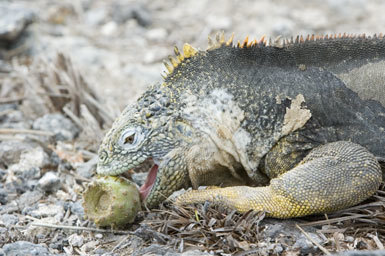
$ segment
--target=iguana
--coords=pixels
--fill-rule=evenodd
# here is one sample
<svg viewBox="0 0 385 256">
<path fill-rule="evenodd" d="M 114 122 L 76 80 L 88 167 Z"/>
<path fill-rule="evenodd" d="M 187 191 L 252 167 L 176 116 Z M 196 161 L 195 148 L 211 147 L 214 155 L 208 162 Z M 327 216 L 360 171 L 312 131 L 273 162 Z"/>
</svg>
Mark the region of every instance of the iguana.
<svg viewBox="0 0 385 256">
<path fill-rule="evenodd" d="M 167 71 L 163 82 L 150 87 L 132 106 L 128 106 L 116 120 L 100 146 L 97 172 L 102 175 L 119 175 L 131 169 L 148 167 L 149 173 L 145 184 L 140 188 L 141 198 L 147 207 L 154 208 L 174 192 L 182 188 L 194 188 L 175 199 L 177 204 L 201 203 L 207 201 L 244 212 L 250 210 L 265 211 L 268 217 L 287 218 L 331 212 L 355 205 L 371 196 L 379 187 L 382 180 L 382 170 L 379 162 L 385 159 L 385 38 L 382 34 L 371 36 L 356 36 L 346 35 L 297 37 L 289 39 L 243 41 L 233 45 L 233 37 L 226 41 L 223 34 L 218 34 L 215 40 L 209 40 L 209 48 L 202 52 L 185 43 L 182 53 L 175 47 L 175 54 L 166 65 Z M 195 190 L 200 186 L 210 186 L 206 189 Z"/>
</svg>

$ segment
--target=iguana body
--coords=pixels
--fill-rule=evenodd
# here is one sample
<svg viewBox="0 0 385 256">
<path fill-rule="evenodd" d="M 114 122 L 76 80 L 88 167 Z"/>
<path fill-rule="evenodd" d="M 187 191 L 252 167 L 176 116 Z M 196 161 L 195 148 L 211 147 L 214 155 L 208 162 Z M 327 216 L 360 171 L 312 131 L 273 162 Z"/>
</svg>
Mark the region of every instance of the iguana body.
<svg viewBox="0 0 385 256">
<path fill-rule="evenodd" d="M 171 65 L 166 65 L 169 71 L 163 83 L 149 88 L 134 106 L 127 107 L 116 121 L 100 147 L 100 159 L 97 172 L 104 175 L 118 175 L 132 168 L 139 168 L 147 163 L 152 164 L 146 183 L 141 189 L 142 198 L 148 207 L 155 207 L 175 191 L 182 188 L 214 185 L 226 187 L 190 191 L 177 198 L 177 203 L 185 204 L 209 201 L 225 205 L 243 212 L 251 209 L 266 211 L 268 216 L 283 218 L 330 212 L 352 206 L 371 196 L 378 188 L 382 179 L 381 168 L 378 159 L 385 159 L 385 40 L 382 36 L 362 37 L 307 38 L 267 45 L 264 41 L 245 42 L 234 47 L 231 40 L 225 42 L 223 36 L 219 36 L 207 51 L 198 51 L 185 44 L 183 55 L 176 49 L 177 59 L 170 57 Z"/>
</svg>

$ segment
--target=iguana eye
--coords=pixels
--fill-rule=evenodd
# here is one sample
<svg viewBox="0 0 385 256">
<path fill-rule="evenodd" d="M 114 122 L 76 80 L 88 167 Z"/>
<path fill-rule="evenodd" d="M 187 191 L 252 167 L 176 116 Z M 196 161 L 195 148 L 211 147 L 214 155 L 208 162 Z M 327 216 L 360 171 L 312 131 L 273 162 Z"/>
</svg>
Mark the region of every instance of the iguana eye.
<svg viewBox="0 0 385 256">
<path fill-rule="evenodd" d="M 143 140 L 144 136 L 143 136 L 141 128 L 137 127 L 138 128 L 129 128 L 123 132 L 120 139 L 119 140 L 119 145 L 124 148 L 128 149 L 133 147 L 137 145 Z"/>
<path fill-rule="evenodd" d="M 131 134 L 133 135 L 127 136 L 124 140 L 124 144 L 133 144 L 134 143 L 135 135 L 136 134 Z"/>
</svg>

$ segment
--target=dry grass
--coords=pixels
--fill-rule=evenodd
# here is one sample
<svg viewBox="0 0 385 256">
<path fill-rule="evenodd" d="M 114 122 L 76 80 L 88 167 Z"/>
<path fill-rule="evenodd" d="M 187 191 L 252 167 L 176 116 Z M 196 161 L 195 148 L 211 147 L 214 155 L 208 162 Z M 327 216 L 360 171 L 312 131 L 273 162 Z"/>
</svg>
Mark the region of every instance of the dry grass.
<svg viewBox="0 0 385 256">
<path fill-rule="evenodd" d="M 68 116 L 82 131 L 79 139 L 76 143 L 84 143 L 80 147 L 89 149 L 96 151 L 102 137 L 103 137 L 105 128 L 109 127 L 116 116 L 117 111 L 110 110 L 104 103 L 103 98 L 99 96 L 94 88 L 88 84 L 84 78 L 74 66 L 69 58 L 59 52 L 53 61 L 49 61 L 41 59 L 35 60 L 27 70 L 25 66 L 15 66 L 19 76 L 24 79 L 25 88 L 23 106 L 23 111 L 31 116 L 40 116 L 48 113 L 61 112 Z"/>
<path fill-rule="evenodd" d="M 270 240 L 263 232 L 266 226 L 263 213 L 250 211 L 244 214 L 240 214 L 234 211 L 230 211 L 222 207 L 205 204 L 186 207 L 179 207 L 172 205 L 165 205 L 159 210 L 148 212 L 144 212 L 142 216 L 144 219 L 141 224 L 161 235 L 162 239 L 154 239 L 160 243 L 165 244 L 181 250 L 196 248 L 217 253 L 227 253 L 237 255 L 245 255 L 249 253 L 261 253 L 259 248 L 262 242 Z M 356 249 L 367 250 L 382 249 L 385 242 L 385 191 L 383 185 L 379 191 L 368 200 L 357 206 L 325 216 L 314 216 L 296 219 L 299 226 L 305 228 L 311 226 L 315 228 L 317 233 L 327 238 L 327 242 L 323 244 L 327 251 L 334 252 Z M 287 252 L 291 251 L 290 247 L 295 241 L 286 244 Z M 276 220 L 286 225 L 294 225 L 284 220 Z M 318 254 L 324 254 L 320 249 Z M 293 253 L 300 253 L 293 249 Z"/>
<path fill-rule="evenodd" d="M 145 219 L 142 223 L 150 227 L 158 232 L 167 236 L 163 242 L 182 251 L 188 248 L 198 248 L 202 250 L 214 251 L 217 253 L 223 252 L 228 253 L 235 253 L 247 250 L 256 246 L 259 240 L 263 238 L 260 234 L 261 228 L 259 225 L 261 220 L 264 218 L 264 214 L 256 212 L 250 211 L 244 214 L 237 213 L 218 206 L 212 207 L 207 204 L 187 207 L 171 206 L 167 208 L 163 205 L 163 209 L 150 213 L 146 213 Z"/>
</svg>

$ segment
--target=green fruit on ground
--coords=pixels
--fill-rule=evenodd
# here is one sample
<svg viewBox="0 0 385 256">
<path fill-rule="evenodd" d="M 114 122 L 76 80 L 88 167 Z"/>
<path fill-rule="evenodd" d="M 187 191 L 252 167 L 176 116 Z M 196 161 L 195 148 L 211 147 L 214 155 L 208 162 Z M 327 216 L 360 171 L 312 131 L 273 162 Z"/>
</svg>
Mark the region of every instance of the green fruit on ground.
<svg viewBox="0 0 385 256">
<path fill-rule="evenodd" d="M 87 218 L 95 222 L 96 225 L 100 227 L 110 227 L 114 228 L 123 226 L 134 221 L 137 213 L 141 209 L 141 205 L 139 193 L 137 186 L 132 182 L 122 177 L 105 176 L 97 179 L 91 183 L 83 194 L 83 207 Z"/>
</svg>

